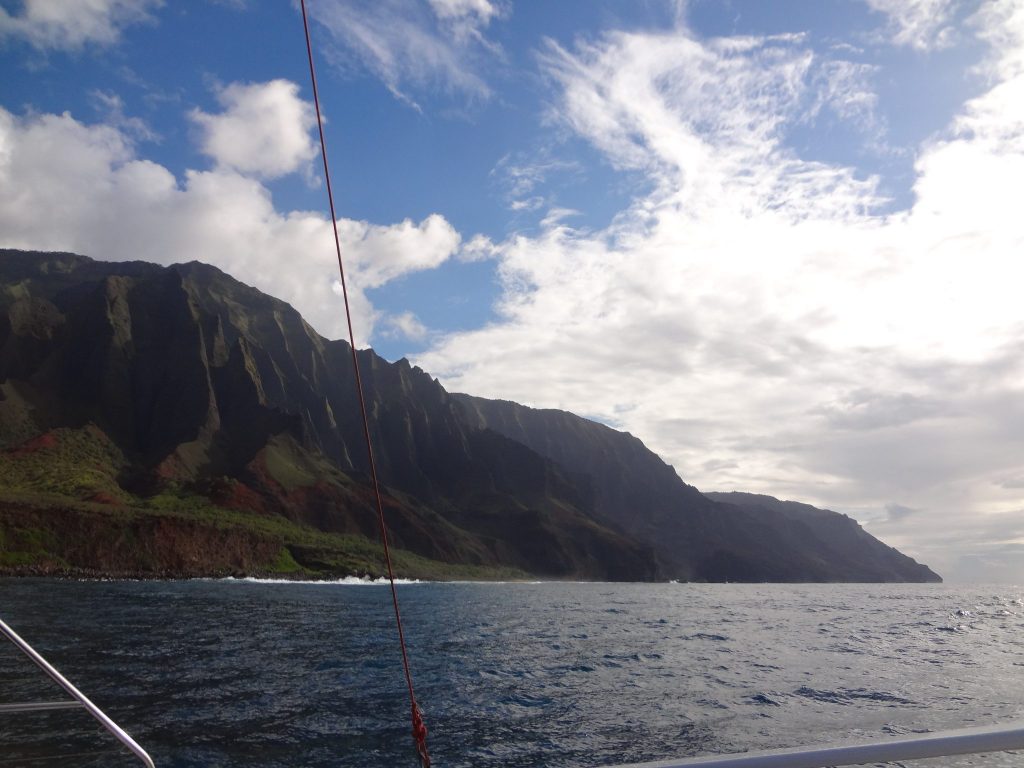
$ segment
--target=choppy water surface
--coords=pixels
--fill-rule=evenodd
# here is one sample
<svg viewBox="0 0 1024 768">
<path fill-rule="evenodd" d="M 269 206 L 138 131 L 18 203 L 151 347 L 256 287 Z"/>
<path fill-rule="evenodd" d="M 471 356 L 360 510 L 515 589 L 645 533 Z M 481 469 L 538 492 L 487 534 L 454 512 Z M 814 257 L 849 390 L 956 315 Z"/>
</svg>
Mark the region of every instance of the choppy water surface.
<svg viewBox="0 0 1024 768">
<path fill-rule="evenodd" d="M 639 585 L 545 583 L 541 584 L 416 584 L 399 586 L 419 698 L 431 730 L 430 745 L 437 766 L 584 766 L 872 737 L 1024 718 L 1024 588 L 885 585 Z M 407 707 L 387 588 L 374 585 L 269 584 L 238 581 L 144 582 L 69 582 L 45 580 L 0 580 L 0 615 L 144 744 L 161 768 L 243 766 L 324 768 L 413 766 Z M 107 745 L 83 712 L 8 715 L 0 720 L 0 765 L 129 766 L 132 758 L 91 754 Z M 59 697 L 49 683 L 7 643 L 0 643 L 0 702 Z M 1024 754 L 925 761 L 909 765 L 1024 765 Z M 42 754 L 65 755 L 47 763 Z"/>
</svg>

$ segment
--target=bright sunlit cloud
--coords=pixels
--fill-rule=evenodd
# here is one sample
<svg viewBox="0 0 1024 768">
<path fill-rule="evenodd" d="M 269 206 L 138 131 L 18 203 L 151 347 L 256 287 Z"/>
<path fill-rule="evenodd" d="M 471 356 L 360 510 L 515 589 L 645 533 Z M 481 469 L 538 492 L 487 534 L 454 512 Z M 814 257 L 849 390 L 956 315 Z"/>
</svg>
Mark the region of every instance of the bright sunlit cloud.
<svg viewBox="0 0 1024 768">
<path fill-rule="evenodd" d="M 311 161 L 319 154 L 309 135 L 316 122 L 312 106 L 299 98 L 297 84 L 279 79 L 264 83 L 241 84 L 236 82 L 217 90 L 217 97 L 224 111 L 218 114 L 208 114 L 198 109 L 192 110 L 189 117 L 200 129 L 202 152 L 214 160 L 218 168 L 228 169 L 265 178 L 275 178 L 304 168 L 309 170 Z"/>
<path fill-rule="evenodd" d="M 300 169 L 309 159 L 309 104 L 294 105 L 295 85 L 276 81 L 264 85 L 228 86 L 228 118 L 204 116 L 216 138 L 204 136 L 204 149 L 219 161 L 213 170 L 188 170 L 180 180 L 164 166 L 138 157 L 132 135 L 112 125 L 86 125 L 68 114 L 18 117 L 0 107 L 0 227 L 7 247 L 72 251 L 108 260 L 142 259 L 165 264 L 199 259 L 298 307 L 310 323 L 333 339 L 347 335 L 336 289 L 338 278 L 329 218 L 316 211 L 277 211 L 269 189 L 258 179 Z M 461 239 L 444 218 L 434 214 L 418 224 L 407 220 L 388 226 L 342 218 L 338 229 L 347 258 L 358 345 L 366 345 L 380 319 L 414 337 L 417 329 L 405 316 L 390 320 L 372 306 L 364 293 L 409 273 L 437 266 L 456 253 Z M 258 100 L 283 98 L 287 110 L 268 109 L 269 125 L 281 127 L 282 141 L 272 149 L 264 146 L 267 134 L 256 129 L 254 137 L 231 137 L 240 110 L 253 95 Z"/>
<path fill-rule="evenodd" d="M 999 486 L 998 478 L 1024 461 L 1022 325 L 1017 294 L 1024 277 L 1024 222 L 1015 212 L 1024 176 L 1021 109 L 1019 14 L 986 10 L 975 21 L 985 35 L 998 37 L 990 69 L 999 82 L 965 107 L 943 136 L 919 148 L 911 210 L 885 215 L 875 179 L 850 167 L 804 160 L 784 143 L 786 131 L 826 105 L 870 123 L 876 100 L 858 76 L 850 89 L 849 63 L 822 61 L 800 37 L 697 40 L 685 29 L 665 34 L 614 34 L 567 49 L 551 44 L 543 61 L 562 91 L 554 115 L 620 168 L 645 174 L 652 187 L 603 232 L 578 232 L 560 221 L 538 237 L 515 237 L 500 248 L 501 323 L 449 337 L 416 359 L 454 389 L 587 412 L 639 434 L 697 487 L 754 490 L 848 509 L 920 503 L 932 524 L 970 514 L 982 529 L 988 514 L 1024 515 L 1019 492 Z M 895 542 L 914 550 L 912 529 L 889 526 Z"/>
</svg>

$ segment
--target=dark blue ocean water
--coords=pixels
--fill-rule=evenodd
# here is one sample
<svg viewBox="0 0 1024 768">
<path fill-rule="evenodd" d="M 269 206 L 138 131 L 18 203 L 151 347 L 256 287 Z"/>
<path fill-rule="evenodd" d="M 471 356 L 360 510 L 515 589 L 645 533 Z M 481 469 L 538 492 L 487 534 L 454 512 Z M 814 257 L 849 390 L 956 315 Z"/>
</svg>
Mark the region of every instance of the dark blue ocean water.
<svg viewBox="0 0 1024 768">
<path fill-rule="evenodd" d="M 866 738 L 1024 718 L 1024 588 L 926 585 L 671 585 L 543 583 L 539 584 L 413 584 L 399 586 L 417 690 L 431 730 L 430 743 L 436 766 L 598 766 L 630 761 Z M 274 584 L 239 581 L 98 582 L 0 579 L 0 615 L 139 740 L 162 768 L 223 766 L 328 768 L 414 766 L 404 687 L 387 588 L 374 585 Z M 84 712 L 9 715 L 0 719 L 0 766 L 128 766 L 138 764 L 115 753 L 91 754 L 107 745 Z M 0 702 L 58 697 L 49 683 L 8 644 L 0 642 Z M 1024 754 L 928 762 L 913 765 L 1024 765 Z"/>
</svg>

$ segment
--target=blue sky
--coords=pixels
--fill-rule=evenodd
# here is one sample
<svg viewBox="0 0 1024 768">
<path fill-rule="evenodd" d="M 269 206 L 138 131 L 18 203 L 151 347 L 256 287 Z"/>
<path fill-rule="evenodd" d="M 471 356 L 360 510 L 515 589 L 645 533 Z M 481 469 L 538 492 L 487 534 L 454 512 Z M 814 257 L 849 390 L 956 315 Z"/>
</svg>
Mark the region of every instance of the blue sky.
<svg viewBox="0 0 1024 768">
<path fill-rule="evenodd" d="M 358 341 L 393 360 L 406 355 L 452 389 L 574 411 L 637 434 L 698 488 L 771 493 L 848 512 L 876 534 L 953 578 L 1024 582 L 1024 322 L 1018 304 L 1024 227 L 1018 211 L 1024 167 L 1024 6 L 1015 0 L 851 0 L 847 2 L 640 2 L 469 0 L 310 0 L 332 173 L 355 304 Z M 70 250 L 109 260 L 206 261 L 295 305 L 322 334 L 338 338 L 342 328 L 298 7 L 285 2 L 117 0 L 0 2 L 0 228 L 5 246 Z"/>
</svg>

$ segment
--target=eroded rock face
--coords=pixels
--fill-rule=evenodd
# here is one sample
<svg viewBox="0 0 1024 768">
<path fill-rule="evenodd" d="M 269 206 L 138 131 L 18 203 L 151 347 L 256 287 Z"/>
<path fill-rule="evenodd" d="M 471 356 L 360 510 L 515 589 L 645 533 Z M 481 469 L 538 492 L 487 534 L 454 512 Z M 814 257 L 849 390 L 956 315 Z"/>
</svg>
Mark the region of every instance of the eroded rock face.
<svg viewBox="0 0 1024 768">
<path fill-rule="evenodd" d="M 77 256 L 4 251 L 0 253 L 0 362 L 0 387 L 12 394 L 0 403 L 0 437 L 7 448 L 56 428 L 81 429 L 93 424 L 116 445 L 127 461 L 117 474 L 123 486 L 136 494 L 152 494 L 168 484 L 184 484 L 220 503 L 283 516 L 321 530 L 377 537 L 374 501 L 365 481 L 368 463 L 355 393 L 350 345 L 323 339 L 288 305 L 240 283 L 212 267 L 195 263 L 164 268 L 140 263 L 103 263 Z M 563 577 L 652 579 L 661 575 L 650 549 L 591 519 L 586 484 L 566 477 L 558 465 L 519 443 L 467 422 L 439 383 L 404 361 L 391 365 L 367 349 L 358 353 L 371 419 L 371 429 L 393 541 L 398 546 L 444 562 L 513 566 L 538 574 Z"/>
<path fill-rule="evenodd" d="M 847 516 L 805 505 L 746 494 L 703 494 L 683 482 L 672 469 L 634 437 L 563 411 L 531 409 L 513 402 L 489 400 L 458 394 L 452 396 L 463 408 L 468 419 L 530 447 L 570 471 L 591 479 L 594 514 L 653 548 L 672 578 L 711 581 L 933 581 L 942 580 L 926 567 L 878 541 Z"/>
<path fill-rule="evenodd" d="M 181 484 L 224 506 L 284 517 L 321 530 L 375 537 L 376 523 L 349 344 L 320 337 L 292 307 L 241 283 L 213 267 L 194 262 L 165 268 L 141 262 L 105 263 L 69 254 L 44 254 L 0 250 L 0 449 L 13 447 L 58 428 L 84 429 L 90 424 L 112 442 L 125 460 L 114 472 L 121 487 L 136 494 L 154 493 L 168 484 Z M 540 575 L 599 579 L 802 580 L 931 580 L 936 575 L 874 540 L 848 519 L 733 499 L 710 499 L 685 483 L 638 439 L 567 413 L 449 394 L 436 380 L 404 360 L 389 364 L 369 349 L 357 352 L 370 416 L 370 430 L 395 544 L 445 562 L 514 566 Z"/>
</svg>

